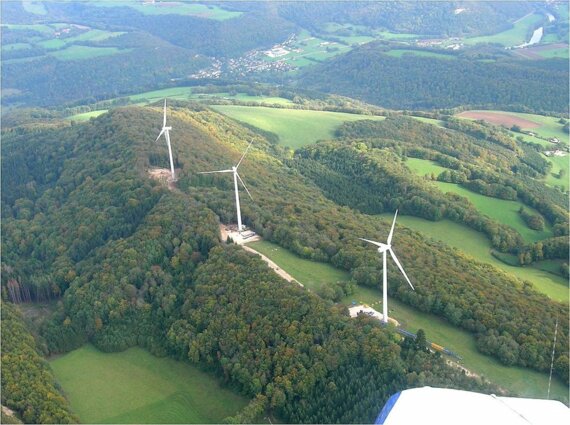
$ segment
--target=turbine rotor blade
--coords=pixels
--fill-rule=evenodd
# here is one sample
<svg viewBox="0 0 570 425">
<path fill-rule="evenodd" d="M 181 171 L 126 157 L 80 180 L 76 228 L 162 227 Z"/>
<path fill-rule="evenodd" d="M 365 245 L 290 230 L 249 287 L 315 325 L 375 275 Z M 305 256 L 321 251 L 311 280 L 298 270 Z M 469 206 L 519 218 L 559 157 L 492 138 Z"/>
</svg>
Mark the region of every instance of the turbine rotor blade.
<svg viewBox="0 0 570 425">
<path fill-rule="evenodd" d="M 390 252 L 392 258 L 406 279 L 411 288 L 415 291 L 415 289 L 411 283 L 408 277 L 399 261 L 396 256 L 394 252 L 391 248 L 389 248 L 389 252 Z"/>
<path fill-rule="evenodd" d="M 388 245 L 382 243 L 366 239 L 362 238 L 357 238 L 363 241 L 365 241 L 381 248 L 384 248 Z"/>
<path fill-rule="evenodd" d="M 236 166 L 236 170 L 238 168 L 248 151 L 251 146 L 253 142 L 252 140 L 247 147 L 239 161 Z"/>
<path fill-rule="evenodd" d="M 163 127 L 166 127 L 166 99 L 165 97 L 164 104 L 164 108 L 163 123 Z"/>
<path fill-rule="evenodd" d="M 156 139 L 155 142 L 156 143 L 164 133 L 165 132 L 164 128 L 163 128 Z"/>
<path fill-rule="evenodd" d="M 237 177 L 240 181 L 250 198 L 253 202 L 253 199 L 247 187 L 242 179 L 236 171 L 236 175 Z"/>
<path fill-rule="evenodd" d="M 234 171 L 230 169 L 228 170 L 211 171 L 205 172 L 199 172 L 196 174 L 204 174 L 219 173 L 223 173 L 232 172 Z"/>
<path fill-rule="evenodd" d="M 391 245 L 392 237 L 393 237 L 393 233 L 396 221 L 397 213 L 398 215 L 398 210 L 396 210 L 392 225 L 387 241 L 387 244 L 390 245 Z"/>
</svg>

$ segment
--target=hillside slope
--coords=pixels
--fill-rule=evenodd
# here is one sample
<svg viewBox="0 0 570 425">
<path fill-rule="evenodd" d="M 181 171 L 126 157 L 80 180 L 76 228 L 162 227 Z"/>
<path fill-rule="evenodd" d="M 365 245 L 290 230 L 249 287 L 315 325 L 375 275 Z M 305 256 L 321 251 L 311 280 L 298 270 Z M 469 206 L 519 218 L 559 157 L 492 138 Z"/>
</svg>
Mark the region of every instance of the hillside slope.
<svg viewBox="0 0 570 425">
<path fill-rule="evenodd" d="M 355 238 L 359 236 L 386 234 L 390 223 L 337 205 L 325 197 L 317 185 L 283 162 L 286 153 L 251 131 L 208 109 L 179 103 L 170 107 L 175 162 L 181 176 L 174 191 L 149 178 L 146 169 L 167 164 L 166 147 L 152 143 L 161 123 L 160 106 L 120 108 L 81 125 L 35 133 L 13 130 L 3 136 L 3 247 L 2 296 L 15 302 L 62 297 L 62 307 L 42 331 L 52 353 L 65 352 L 89 340 L 106 352 L 139 345 L 159 354 L 167 354 L 209 366 L 253 400 L 238 419 L 250 422 L 266 408 L 274 409 L 287 420 L 305 422 L 370 421 L 390 392 L 418 383 L 490 390 L 443 364 L 443 360 L 365 319 L 350 321 L 342 307 L 328 305 L 324 300 L 276 277 L 263 262 L 235 248 L 218 247 L 218 217 L 223 223 L 235 220 L 231 180 L 223 176 L 200 176 L 195 173 L 228 166 L 239 158 L 249 139 L 255 144 L 239 169 L 256 202 L 242 198 L 244 221 L 259 233 L 305 257 L 331 262 L 352 272 L 355 279 L 375 284 L 380 272 L 378 257 Z M 418 288 L 415 294 L 405 289 L 405 283 L 392 272 L 391 294 L 422 310 L 431 311 L 476 334 L 483 350 L 507 363 L 547 370 L 554 322 L 560 317 L 556 372 L 563 377 L 567 366 L 567 306 L 551 301 L 493 269 L 464 258 L 449 249 L 424 240 L 419 234 L 404 229 L 398 232 L 398 253 Z M 366 388 L 359 384 L 369 373 L 375 377 Z M 26 169 L 26 161 L 33 156 L 38 163 Z M 332 395 L 323 400 L 323 384 Z"/>
</svg>

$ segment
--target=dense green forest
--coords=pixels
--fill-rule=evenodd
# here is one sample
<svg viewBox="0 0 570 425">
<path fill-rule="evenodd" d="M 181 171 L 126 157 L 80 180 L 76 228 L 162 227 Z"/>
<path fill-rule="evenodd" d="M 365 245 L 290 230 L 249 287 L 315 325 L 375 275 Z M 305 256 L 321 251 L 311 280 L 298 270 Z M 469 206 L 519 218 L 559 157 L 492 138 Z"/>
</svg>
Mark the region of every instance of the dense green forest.
<svg viewBox="0 0 570 425">
<path fill-rule="evenodd" d="M 77 423 L 78 419 L 72 414 L 68 403 L 59 390 L 52 372 L 47 363 L 41 356 L 36 345 L 34 338 L 26 327 L 23 319 L 17 309 L 10 302 L 2 302 L 1 314 L 2 338 L 2 352 L 1 357 L 2 373 L 1 377 L 2 391 L 2 405 L 7 406 L 16 412 L 25 423 Z"/>
<path fill-rule="evenodd" d="M 186 194 L 168 191 L 145 177 L 145 167 L 166 164 L 165 148 L 151 143 L 160 121 L 160 111 L 146 108 L 122 108 L 79 126 L 37 133 L 5 134 L 3 170 L 3 247 L 4 253 L 3 296 L 14 301 L 63 296 L 64 307 L 43 331 L 52 352 L 66 351 L 90 339 L 103 350 L 119 350 L 138 343 L 159 354 L 167 351 L 166 336 L 187 296 L 183 294 L 193 280 L 195 267 L 208 258 L 209 249 L 218 244 L 215 212 L 224 223 L 235 219 L 229 179 L 196 175 L 195 172 L 226 165 L 228 148 L 237 159 L 246 139 L 254 139 L 254 148 L 241 171 L 257 202 L 244 201 L 242 210 L 246 223 L 264 236 L 306 258 L 327 261 L 352 272 L 353 280 L 362 285 L 376 285 L 382 272 L 377 256 L 357 241 L 356 237 L 387 233 L 388 223 L 329 202 L 314 183 L 278 159 L 288 153 L 215 113 L 196 105 L 189 109 L 175 103 L 172 114 L 178 142 L 174 142 L 175 159 L 180 171 L 179 189 Z M 398 234 L 398 252 L 412 280 L 421 282 L 413 293 L 405 289 L 405 282 L 394 272 L 390 288 L 391 295 L 423 311 L 430 311 L 475 334 L 481 350 L 508 364 L 548 370 L 555 318 L 566 324 L 567 306 L 550 300 L 492 268 L 470 260 L 441 245 L 426 241 L 418 234 L 405 229 Z M 567 376 L 567 328 L 564 324 L 559 334 L 555 372 L 563 379 Z M 33 166 L 42 172 L 24 172 L 24 154 L 32 150 L 44 165 Z M 315 146 L 316 151 L 329 145 L 325 144 Z M 62 158 L 49 160 L 58 152 Z M 95 216 L 105 225 L 95 223 Z"/>
<path fill-rule="evenodd" d="M 422 34 L 436 36 L 454 36 L 484 34 L 500 32 L 510 27 L 509 21 L 513 21 L 532 11 L 534 6 L 526 2 L 469 2 L 469 14 L 455 14 L 454 19 L 449 18 L 454 15 L 454 10 L 462 5 L 456 2 L 444 2 L 420 1 L 412 3 L 405 1 L 392 1 L 388 2 L 363 2 L 355 3 L 333 2 L 321 2 L 317 4 L 309 2 L 297 3 L 284 3 L 280 9 L 280 14 L 304 27 L 318 31 L 322 25 L 331 22 L 336 22 L 375 28 L 380 28 L 398 33 Z"/>
<path fill-rule="evenodd" d="M 432 57 L 404 56 L 398 58 L 384 54 L 388 49 L 380 43 L 370 43 L 303 72 L 297 79 L 297 84 L 302 87 L 354 97 L 384 107 L 398 109 L 417 109 L 446 108 L 469 105 L 499 109 L 541 112 L 568 112 L 568 61 L 559 59 L 529 62 L 523 60 L 507 59 L 487 63 L 458 58 L 452 60 Z"/>
<path fill-rule="evenodd" d="M 2 298 L 17 302 L 60 297 L 62 302 L 54 316 L 44 324 L 41 333 L 50 354 L 66 352 L 89 341 L 103 351 L 118 351 L 137 344 L 158 355 L 170 355 L 193 362 L 222 376 L 226 381 L 253 399 L 249 406 L 229 421 L 250 422 L 268 408 L 289 421 L 316 422 L 370 422 L 391 393 L 410 386 L 433 385 L 489 391 L 499 390 L 447 366 L 442 358 L 365 317 L 355 321 L 348 318 L 344 307 L 334 305 L 273 275 L 265 263 L 235 247 L 219 247 L 217 216 L 206 204 L 213 206 L 222 217 L 234 208 L 219 189 L 189 173 L 222 162 L 229 151 L 238 156 L 245 138 L 254 137 L 257 145 L 251 155 L 279 174 L 290 174 L 271 153 L 279 151 L 256 135 L 201 107 L 175 109 L 173 125 L 177 128 L 176 159 L 183 172 L 178 190 L 171 191 L 146 177 L 146 167 L 163 164 L 164 150 L 151 142 L 161 115 L 159 109 L 137 108 L 119 109 L 80 126 L 47 131 L 4 134 L 3 155 L 12 161 L 3 162 L 3 250 L 15 252 L 3 257 Z M 268 171 L 253 179 L 248 176 L 253 170 L 244 164 L 244 172 L 259 193 Z M 39 163 L 28 169 L 22 168 L 26 155 L 34 152 Z M 296 177 L 287 190 L 300 190 L 303 180 Z M 245 208 L 250 222 L 262 210 Z M 322 198 L 319 207 L 337 208 Z M 333 396 L 323 400 L 322 384 Z M 280 184 L 275 178 L 269 182 L 273 192 Z M 265 213 L 276 224 L 281 220 Z"/>
</svg>

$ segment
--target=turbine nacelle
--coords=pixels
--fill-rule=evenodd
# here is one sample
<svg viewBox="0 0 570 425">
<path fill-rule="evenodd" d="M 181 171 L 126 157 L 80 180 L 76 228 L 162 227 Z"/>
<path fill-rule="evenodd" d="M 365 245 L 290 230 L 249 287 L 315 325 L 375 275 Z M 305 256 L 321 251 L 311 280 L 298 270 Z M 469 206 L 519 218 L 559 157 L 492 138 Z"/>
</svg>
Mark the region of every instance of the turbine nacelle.
<svg viewBox="0 0 570 425">
<path fill-rule="evenodd" d="M 391 245 L 387 245 L 383 244 L 383 246 L 379 247 L 377 251 L 380 253 L 386 252 L 387 251 L 391 249 Z"/>
</svg>

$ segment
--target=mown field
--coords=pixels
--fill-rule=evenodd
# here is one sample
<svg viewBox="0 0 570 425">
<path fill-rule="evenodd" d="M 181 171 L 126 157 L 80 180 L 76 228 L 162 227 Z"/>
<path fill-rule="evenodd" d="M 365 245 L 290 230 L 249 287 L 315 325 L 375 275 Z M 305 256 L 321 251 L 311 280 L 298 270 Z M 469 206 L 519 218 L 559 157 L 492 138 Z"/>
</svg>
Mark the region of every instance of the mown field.
<svg viewBox="0 0 570 425">
<path fill-rule="evenodd" d="M 530 38 L 529 32 L 532 33 L 536 26 L 545 17 L 540 14 L 530 14 L 514 23 L 512 28 L 502 32 L 493 35 L 473 37 L 464 39 L 463 42 L 468 45 L 471 45 L 479 43 L 495 43 L 500 44 L 506 47 L 514 46 L 522 44 L 528 41 Z"/>
<path fill-rule="evenodd" d="M 551 171 L 544 181 L 551 186 L 563 186 L 566 191 L 570 188 L 569 174 L 570 170 L 570 160 L 569 156 L 560 157 L 557 156 L 553 157 L 546 157 L 547 160 L 553 164 Z M 564 170 L 564 174 L 562 178 L 558 178 L 558 174 L 560 170 Z"/>
<path fill-rule="evenodd" d="M 82 113 L 80 113 L 67 117 L 67 119 L 80 122 L 83 121 L 87 121 L 92 118 L 95 118 L 102 114 L 107 112 L 109 110 L 97 110 L 88 112 Z"/>
<path fill-rule="evenodd" d="M 23 25 L 19 25 L 3 24 L 2 26 L 16 31 L 34 31 L 39 34 L 28 38 L 29 43 L 15 43 L 2 46 L 2 51 L 7 52 L 18 50 L 25 52 L 26 50 L 40 47 L 49 51 L 43 56 L 29 56 L 16 59 L 7 59 L 5 63 L 14 63 L 26 60 L 41 58 L 46 56 L 51 56 L 63 61 L 88 59 L 103 56 L 129 52 L 131 49 L 120 49 L 116 47 L 109 47 L 87 46 L 76 43 L 92 42 L 96 42 L 119 36 L 125 34 L 125 32 L 115 31 L 108 31 L 83 27 L 79 31 L 78 27 L 72 24 L 58 23 L 49 23 L 51 24 Z M 67 35 L 64 31 L 70 31 Z"/>
<path fill-rule="evenodd" d="M 444 182 L 433 182 L 443 193 L 452 192 L 467 198 L 480 212 L 499 222 L 510 226 L 519 232 L 525 241 L 529 242 L 533 242 L 545 239 L 552 236 L 551 228 L 548 224 L 542 232 L 528 228 L 518 212 L 521 207 L 534 214 L 541 215 L 537 211 L 519 201 L 513 201 L 500 199 L 482 195 L 471 191 L 456 184 Z"/>
<path fill-rule="evenodd" d="M 440 59 L 448 59 L 452 60 L 457 58 L 452 55 L 434 52 L 425 50 L 405 49 L 393 49 L 385 53 L 388 55 L 394 57 L 401 57 L 404 55 L 410 55 L 426 57 L 432 57 Z"/>
<path fill-rule="evenodd" d="M 318 140 L 334 138 L 334 130 L 344 122 L 366 119 L 380 120 L 385 118 L 372 116 L 322 111 L 302 110 L 284 109 L 260 107 L 251 107 L 232 105 L 215 105 L 214 109 L 234 119 L 273 133 L 279 136 L 280 143 L 291 148 L 298 148 L 313 143 Z"/>
<path fill-rule="evenodd" d="M 242 12 L 227 10 L 212 4 L 207 5 L 201 4 L 190 4 L 187 2 L 174 1 L 170 2 L 157 2 L 153 4 L 149 2 L 145 4 L 137 0 L 115 1 L 106 1 L 90 0 L 90 4 L 101 7 L 123 7 L 127 6 L 136 10 L 146 15 L 165 15 L 169 14 L 194 16 L 202 18 L 217 20 L 225 20 L 241 16 Z"/>
<path fill-rule="evenodd" d="M 265 255 L 285 270 L 296 280 L 312 290 L 318 290 L 332 282 L 345 281 L 351 280 L 349 273 L 335 268 L 327 264 L 310 261 L 296 256 L 289 251 L 276 244 L 266 241 L 248 242 L 248 246 Z"/>
<path fill-rule="evenodd" d="M 538 211 L 518 201 L 505 200 L 482 195 L 467 189 L 457 184 L 435 181 L 432 183 L 437 186 L 443 193 L 452 192 L 468 198 L 471 203 L 482 213 L 496 220 L 501 223 L 508 225 L 516 229 L 527 242 L 533 242 L 544 239 L 552 236 L 551 228 L 548 224 L 543 231 L 534 230 L 529 228 L 521 217 L 518 211 L 522 207 L 526 210 L 534 214 L 541 215 Z M 437 175 L 446 169 L 432 161 L 414 158 L 408 158 L 406 165 L 413 171 L 422 176 L 433 173 Z"/>
<path fill-rule="evenodd" d="M 497 361 L 478 352 L 472 335 L 462 330 L 455 328 L 445 321 L 435 316 L 419 312 L 393 299 L 389 299 L 389 305 L 390 315 L 399 321 L 404 328 L 414 332 L 421 328 L 425 331 L 428 339 L 446 347 L 463 357 L 461 364 L 473 372 L 486 378 L 519 396 L 545 398 L 548 385 L 548 375 L 516 367 L 505 367 Z M 247 244 L 267 256 L 301 283 L 308 289 L 315 290 L 328 282 L 332 282 L 348 279 L 348 274 L 327 264 L 319 263 L 300 258 L 275 244 L 265 241 Z M 364 303 L 372 306 L 377 310 L 381 311 L 381 290 L 361 286 L 357 286 L 355 293 L 341 301 L 348 306 L 353 302 Z M 568 402 L 568 388 L 558 380 L 552 380 L 551 397 Z"/>
<path fill-rule="evenodd" d="M 225 417 L 233 415 L 247 404 L 247 400 L 226 388 L 222 387 L 218 381 L 209 375 L 188 364 L 167 358 L 158 358 L 139 348 L 131 348 L 121 353 L 102 353 L 89 344 L 69 353 L 51 360 L 50 364 L 74 411 L 83 423 L 221 423 Z"/>
<path fill-rule="evenodd" d="M 553 273 L 558 272 L 550 267 L 550 272 L 541 264 L 537 264 L 530 267 L 515 267 L 507 264 L 494 257 L 491 253 L 491 243 L 485 235 L 466 226 L 446 220 L 435 222 L 416 217 L 399 215 L 398 220 L 399 224 L 417 231 L 432 239 L 442 242 L 481 262 L 489 264 L 517 278 L 531 282 L 536 290 L 557 301 L 568 302 L 568 282 L 562 277 Z M 383 214 L 380 216 L 390 221 L 391 214 Z"/>
<path fill-rule="evenodd" d="M 433 174 L 436 176 L 442 172 L 448 169 L 437 164 L 437 162 L 429 160 L 408 157 L 405 163 L 405 165 L 417 174 L 421 176 L 429 175 Z"/>
<path fill-rule="evenodd" d="M 506 126 L 510 128 L 512 117 L 519 118 L 534 123 L 537 127 L 526 127 L 523 125 L 520 127 L 524 130 L 530 131 L 545 139 L 554 138 L 554 136 L 568 145 L 569 135 L 563 131 L 563 124 L 559 123 L 559 118 L 527 113 L 510 112 L 491 110 L 472 110 L 470 111 L 464 111 L 463 114 L 468 113 L 482 113 L 493 116 L 493 120 L 499 121 L 503 120 Z M 542 141 L 545 146 L 553 147 L 554 145 L 546 141 Z M 463 118 L 460 114 L 456 116 Z"/>
</svg>

